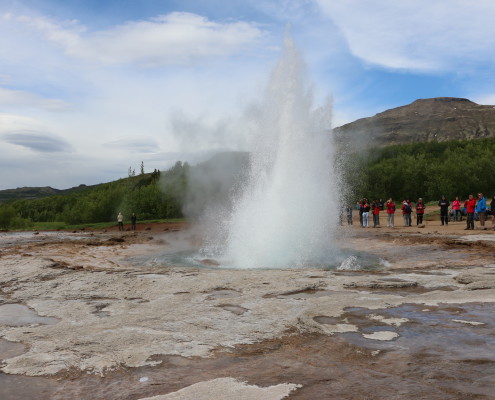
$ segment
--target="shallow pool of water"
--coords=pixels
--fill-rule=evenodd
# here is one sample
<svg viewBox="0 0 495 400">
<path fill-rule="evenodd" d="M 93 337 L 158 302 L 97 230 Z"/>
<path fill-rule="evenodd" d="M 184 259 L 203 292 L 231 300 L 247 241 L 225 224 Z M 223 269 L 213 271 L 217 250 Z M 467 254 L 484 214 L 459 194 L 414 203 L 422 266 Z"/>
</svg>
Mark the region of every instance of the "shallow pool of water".
<svg viewBox="0 0 495 400">
<path fill-rule="evenodd" d="M 20 304 L 5 304 L 0 306 L 0 324 L 10 326 L 24 326 L 32 324 L 42 324 L 49 325 L 56 324 L 59 320 L 53 317 L 46 317 L 38 315 L 36 312 L 24 305 Z"/>
<path fill-rule="evenodd" d="M 190 249 L 178 251 L 172 251 L 168 249 L 161 252 L 142 255 L 126 258 L 125 262 L 134 266 L 151 267 L 183 267 L 196 268 L 219 269 L 236 269 L 236 268 L 221 260 L 202 255 L 197 249 Z M 286 269 L 297 268 L 310 268 L 326 270 L 353 271 L 369 271 L 387 268 L 391 265 L 388 262 L 381 258 L 372 254 L 358 251 L 342 251 L 337 254 L 329 255 L 328 261 L 310 263 L 303 265 L 287 265 Z M 266 269 L 264 268 L 257 268 L 254 264 L 252 269 Z"/>
</svg>

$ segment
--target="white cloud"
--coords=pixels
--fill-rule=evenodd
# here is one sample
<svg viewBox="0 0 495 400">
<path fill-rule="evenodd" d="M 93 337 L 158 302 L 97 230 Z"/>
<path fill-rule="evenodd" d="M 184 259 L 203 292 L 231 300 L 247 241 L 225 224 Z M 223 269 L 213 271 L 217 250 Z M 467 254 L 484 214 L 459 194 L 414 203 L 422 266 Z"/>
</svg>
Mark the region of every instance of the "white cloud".
<svg viewBox="0 0 495 400">
<path fill-rule="evenodd" d="M 482 94 L 472 95 L 471 97 L 473 101 L 479 104 L 488 105 L 495 105 L 495 93 L 486 93 Z"/>
<path fill-rule="evenodd" d="M 368 1 L 354 0 L 343 1 L 323 0 L 315 0 L 326 14 L 340 30 L 344 36 L 353 55 L 368 63 L 388 68 L 423 71 L 455 70 L 461 66 L 470 65 L 473 61 L 493 64 L 495 60 L 495 25 L 493 21 L 495 14 L 495 3 L 490 0 L 479 0 L 472 2 L 461 0 L 405 0 L 401 1 L 381 0 Z"/>
<path fill-rule="evenodd" d="M 148 136 L 142 137 L 133 137 L 121 138 L 111 142 L 105 143 L 104 146 L 115 149 L 121 150 L 125 150 L 131 153 L 157 153 L 160 149 L 159 143 L 155 138 Z"/>
<path fill-rule="evenodd" d="M 9 107 L 30 107 L 37 108 L 49 111 L 62 111 L 68 109 L 68 104 L 62 100 L 46 98 L 41 97 L 29 92 L 18 90 L 11 90 L 0 87 L 0 106 L 5 108 Z"/>
<path fill-rule="evenodd" d="M 73 21 L 65 22 L 57 22 L 44 17 L 19 16 L 15 18 L 16 22 L 39 32 L 49 41 L 59 45 L 67 55 L 78 59 L 110 65 L 133 63 L 149 67 L 174 64 L 182 64 L 199 57 L 211 57 L 235 54 L 260 40 L 264 34 L 256 25 L 245 22 L 216 22 L 192 13 L 175 12 L 144 21 L 133 21 L 101 31 L 90 32 L 83 26 Z M 10 14 L 3 19 L 13 19 Z"/>
</svg>

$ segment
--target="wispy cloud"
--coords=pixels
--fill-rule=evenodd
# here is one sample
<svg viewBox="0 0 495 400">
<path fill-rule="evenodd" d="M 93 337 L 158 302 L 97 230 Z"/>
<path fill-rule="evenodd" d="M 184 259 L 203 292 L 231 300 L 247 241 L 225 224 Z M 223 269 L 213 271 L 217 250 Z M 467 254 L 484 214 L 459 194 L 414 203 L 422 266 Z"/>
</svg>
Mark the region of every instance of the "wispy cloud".
<svg viewBox="0 0 495 400">
<path fill-rule="evenodd" d="M 105 143 L 104 146 L 115 149 L 124 150 L 131 153 L 156 153 L 160 151 L 160 146 L 157 140 L 153 137 L 147 136 L 148 137 L 128 138 L 123 138 L 110 142 Z"/>
<path fill-rule="evenodd" d="M 379 0 L 365 2 L 358 0 L 339 1 L 325 0 L 315 0 L 326 14 L 340 30 L 344 36 L 353 55 L 368 63 L 389 68 L 409 70 L 428 71 L 455 70 L 459 67 L 481 62 L 494 63 L 495 33 L 495 25 L 493 21 L 495 14 L 495 2 L 488 0 L 478 0 L 474 2 L 468 2 L 461 0 L 405 0 L 401 1 Z"/>
<path fill-rule="evenodd" d="M 20 131 L 3 134 L 2 138 L 5 142 L 27 148 L 36 152 L 49 153 L 65 152 L 71 150 L 71 145 L 63 139 L 48 134 L 26 131 Z"/>
<path fill-rule="evenodd" d="M 0 87 L 0 106 L 5 107 L 28 107 L 37 108 L 49 111 L 65 111 L 69 106 L 65 101 L 58 99 L 44 98 L 26 91 L 5 89 Z"/>
<path fill-rule="evenodd" d="M 80 24 L 73 21 L 69 22 L 54 21 L 44 17 L 18 16 L 4 15 L 4 19 L 9 19 L 43 35 L 47 40 L 60 46 L 67 55 L 78 59 L 110 65 L 132 63 L 148 67 L 155 67 L 166 65 L 182 64 L 199 57 L 209 57 L 222 56 L 236 53 L 257 42 L 263 37 L 263 31 L 254 24 L 243 22 L 215 22 L 196 14 L 180 12 L 174 12 L 143 21 L 131 21 L 125 24 L 98 31 L 90 31 Z"/>
</svg>

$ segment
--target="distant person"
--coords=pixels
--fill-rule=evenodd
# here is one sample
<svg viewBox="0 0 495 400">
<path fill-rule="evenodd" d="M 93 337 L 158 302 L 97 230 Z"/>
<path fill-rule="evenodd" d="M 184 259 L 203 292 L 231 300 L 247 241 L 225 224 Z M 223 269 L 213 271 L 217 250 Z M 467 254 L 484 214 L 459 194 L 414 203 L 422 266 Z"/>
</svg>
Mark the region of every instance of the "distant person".
<svg viewBox="0 0 495 400">
<path fill-rule="evenodd" d="M 442 196 L 438 204 L 440 208 L 440 213 L 441 225 L 448 225 L 448 215 L 450 203 L 447 199 L 445 195 L 442 195 Z"/>
<path fill-rule="evenodd" d="M 362 217 L 363 221 L 362 226 L 364 228 L 369 227 L 369 216 L 371 207 L 369 202 L 368 199 L 365 198 L 363 201 L 363 210 Z"/>
<path fill-rule="evenodd" d="M 363 227 L 363 213 L 365 200 L 364 198 L 358 203 L 359 205 L 359 212 L 360 226 Z"/>
<path fill-rule="evenodd" d="M 425 205 L 422 198 L 419 198 L 416 204 L 416 211 L 417 221 L 417 225 L 423 224 L 423 219 L 426 206 Z"/>
<path fill-rule="evenodd" d="M 476 200 L 472 194 L 470 194 L 468 200 L 465 201 L 464 205 L 466 209 L 467 221 L 467 226 L 464 230 L 473 230 L 474 228 L 474 216 L 476 205 Z"/>
<path fill-rule="evenodd" d="M 394 227 L 394 216 L 396 209 L 395 205 L 392 198 L 389 198 L 385 205 L 385 206 L 387 210 L 387 227 Z"/>
<path fill-rule="evenodd" d="M 452 204 L 453 216 L 453 220 L 454 222 L 459 221 L 461 221 L 462 217 L 461 210 L 460 212 L 461 207 L 461 203 L 459 197 L 456 197 Z"/>
<path fill-rule="evenodd" d="M 476 214 L 477 213 L 481 227 L 484 228 L 485 224 L 486 216 L 486 201 L 482 193 L 478 193 L 478 201 L 475 210 Z"/>
<path fill-rule="evenodd" d="M 343 220 L 344 206 L 340 206 L 342 207 L 339 207 L 339 225 L 342 226 L 343 224 Z"/>
<path fill-rule="evenodd" d="M 375 200 L 372 206 L 373 216 L 373 227 L 375 228 L 380 226 L 379 217 L 379 215 L 381 208 L 380 204 L 378 200 Z"/>
<path fill-rule="evenodd" d="M 492 229 L 495 230 L 495 194 L 493 197 L 492 195 L 492 200 L 490 205 L 490 209 L 492 217 Z"/>
<path fill-rule="evenodd" d="M 123 216 L 121 212 L 119 212 L 117 218 L 119 231 L 123 231 L 124 230 L 123 223 Z"/>
<path fill-rule="evenodd" d="M 131 228 L 134 232 L 136 229 L 136 224 L 137 218 L 135 213 L 132 213 L 131 216 Z"/>
<path fill-rule="evenodd" d="M 412 225 L 411 221 L 411 217 L 412 209 L 411 204 L 409 200 L 404 200 L 402 203 L 402 208 L 401 206 L 404 222 L 404 226 L 408 227 Z"/>
<path fill-rule="evenodd" d="M 353 209 L 350 205 L 348 208 L 347 206 L 347 221 L 348 225 L 353 225 Z"/>
</svg>

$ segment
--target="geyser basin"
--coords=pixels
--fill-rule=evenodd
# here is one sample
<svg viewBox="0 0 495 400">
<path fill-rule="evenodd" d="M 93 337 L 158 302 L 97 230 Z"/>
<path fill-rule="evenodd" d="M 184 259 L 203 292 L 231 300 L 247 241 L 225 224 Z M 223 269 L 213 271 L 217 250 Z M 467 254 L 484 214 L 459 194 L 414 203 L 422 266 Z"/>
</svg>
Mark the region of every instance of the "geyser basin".
<svg viewBox="0 0 495 400">
<path fill-rule="evenodd" d="M 237 265 L 229 265 L 228 261 L 224 260 L 207 258 L 196 250 L 168 251 L 127 258 L 126 261 L 134 266 L 163 268 L 168 267 L 204 268 L 213 269 L 237 269 Z M 326 261 L 317 263 L 299 264 L 288 264 L 282 267 L 271 267 L 268 265 L 259 265 L 253 264 L 251 268 L 245 269 L 268 269 L 281 268 L 285 269 L 300 268 L 349 271 L 368 271 L 386 268 L 387 262 L 379 257 L 368 253 L 356 251 L 349 252 L 345 251 L 340 251 L 332 254 Z"/>
</svg>

